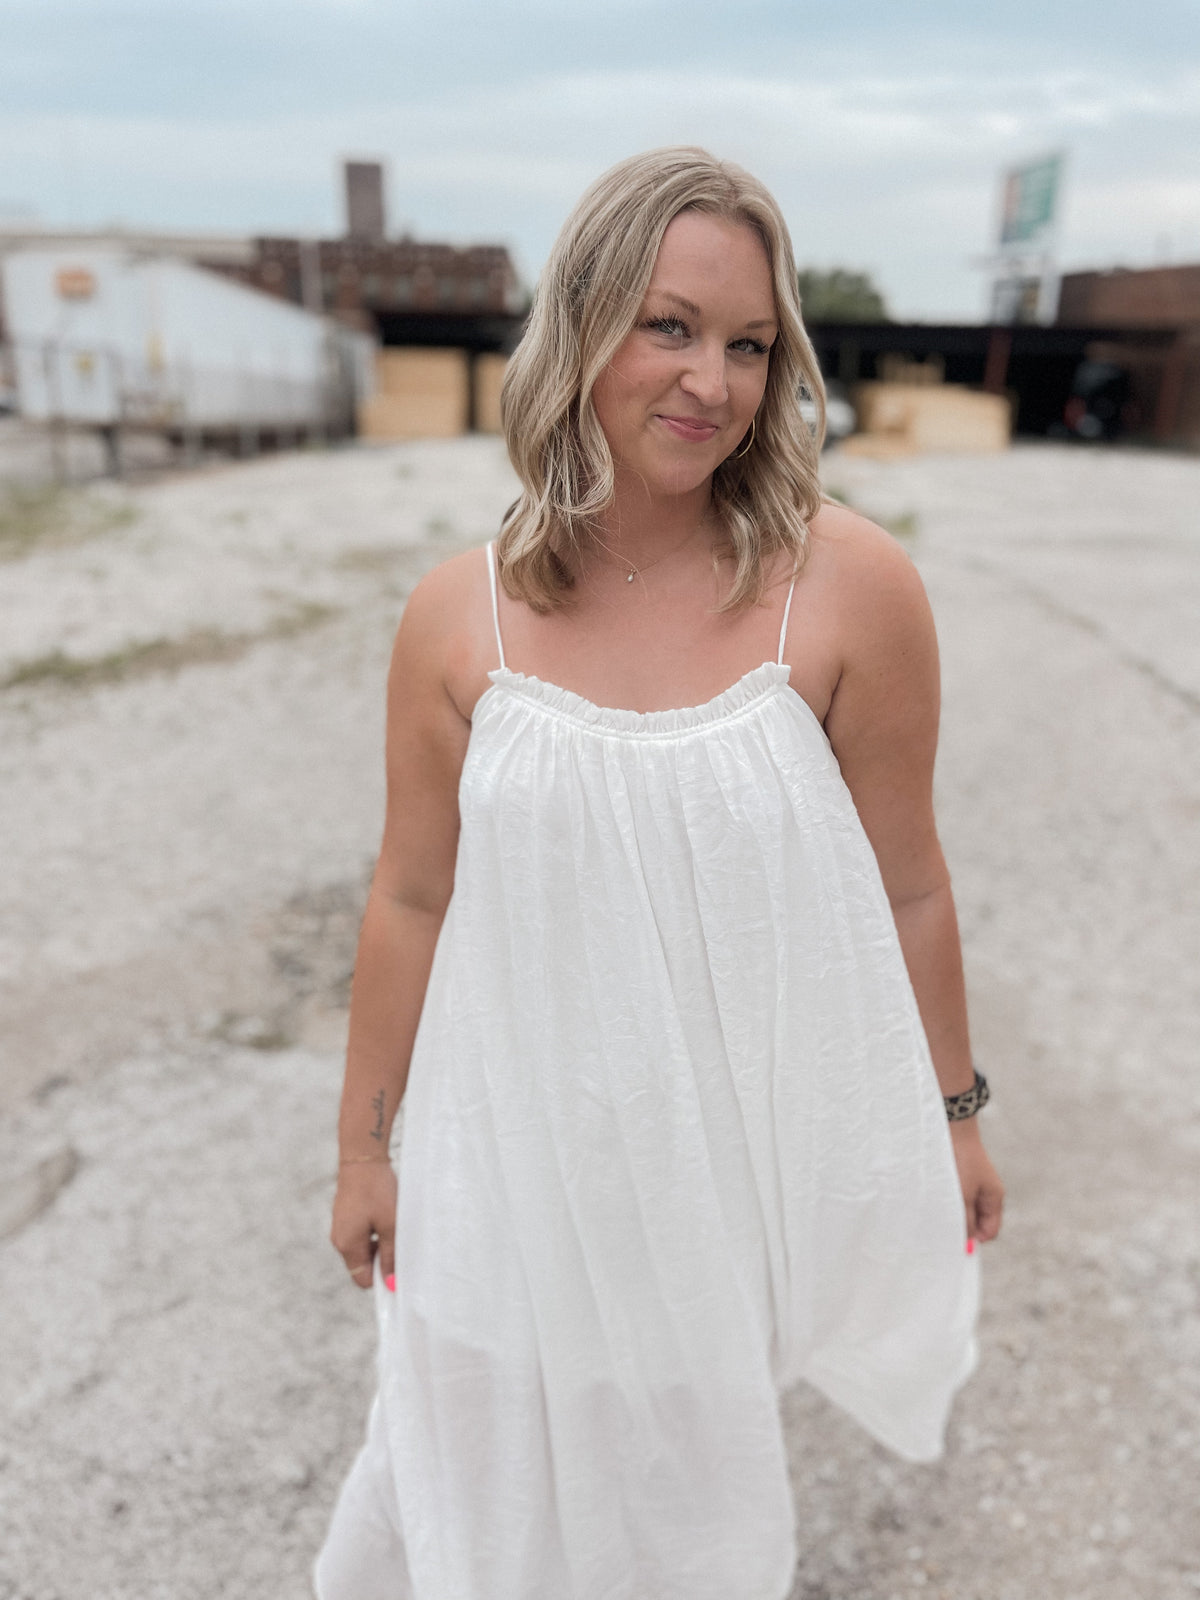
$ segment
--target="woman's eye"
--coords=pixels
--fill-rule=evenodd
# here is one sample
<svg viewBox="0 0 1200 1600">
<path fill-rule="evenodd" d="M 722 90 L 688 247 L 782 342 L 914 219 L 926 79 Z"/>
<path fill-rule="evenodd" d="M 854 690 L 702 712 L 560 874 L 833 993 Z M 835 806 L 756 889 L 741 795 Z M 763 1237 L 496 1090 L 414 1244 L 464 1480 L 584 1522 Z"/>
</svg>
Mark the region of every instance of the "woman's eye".
<svg viewBox="0 0 1200 1600">
<path fill-rule="evenodd" d="M 675 316 L 663 316 L 650 319 L 646 322 L 645 326 L 652 331 L 664 334 L 673 338 L 682 338 L 687 336 L 688 329 L 681 319 Z"/>
<path fill-rule="evenodd" d="M 679 316 L 670 314 L 646 319 L 642 326 L 650 331 L 678 341 L 690 338 L 690 328 Z M 731 343 L 730 348 L 741 354 L 758 357 L 769 353 L 770 346 L 755 338 L 747 336 Z"/>
</svg>

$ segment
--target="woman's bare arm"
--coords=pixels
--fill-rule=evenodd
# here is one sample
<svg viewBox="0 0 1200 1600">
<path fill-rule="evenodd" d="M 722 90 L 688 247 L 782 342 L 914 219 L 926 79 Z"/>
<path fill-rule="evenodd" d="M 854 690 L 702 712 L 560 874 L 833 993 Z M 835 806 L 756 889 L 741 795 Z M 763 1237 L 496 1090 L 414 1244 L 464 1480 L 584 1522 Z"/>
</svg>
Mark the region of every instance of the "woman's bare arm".
<svg viewBox="0 0 1200 1600">
<path fill-rule="evenodd" d="M 392 1274 L 396 1181 L 386 1158 L 391 1127 L 406 1086 L 410 1058 L 435 947 L 452 889 L 458 832 L 457 789 L 470 728 L 446 688 L 447 639 L 461 605 L 454 575 L 438 568 L 413 591 L 398 631 L 388 679 L 387 742 L 387 806 L 383 838 L 360 934 L 351 995 L 348 1050 L 338 1130 L 341 1165 L 330 1236 L 359 1287 L 367 1287 L 376 1248 L 384 1277 Z"/>
<path fill-rule="evenodd" d="M 842 671 L 824 724 L 881 871 L 942 1093 L 950 1096 L 972 1087 L 973 1077 L 960 941 L 950 879 L 936 831 L 932 787 L 940 706 L 938 651 L 932 616 L 919 576 L 906 555 L 888 535 L 857 517 L 842 521 L 838 540 L 839 594 L 845 621 Z M 982 1145 L 976 1119 L 950 1124 L 971 1237 L 987 1240 L 999 1231 L 1003 1189 Z"/>
</svg>

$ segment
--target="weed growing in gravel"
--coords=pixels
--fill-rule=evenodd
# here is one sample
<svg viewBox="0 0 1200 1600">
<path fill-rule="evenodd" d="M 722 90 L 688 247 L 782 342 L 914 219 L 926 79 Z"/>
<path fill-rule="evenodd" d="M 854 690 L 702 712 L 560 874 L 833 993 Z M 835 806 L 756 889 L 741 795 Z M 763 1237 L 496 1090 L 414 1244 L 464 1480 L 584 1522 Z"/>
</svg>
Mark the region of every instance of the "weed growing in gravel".
<svg viewBox="0 0 1200 1600">
<path fill-rule="evenodd" d="M 52 683 L 72 687 L 82 687 L 119 681 L 134 675 L 175 670 L 195 662 L 226 659 L 246 648 L 240 636 L 222 634 L 216 630 L 196 630 L 176 640 L 160 638 L 133 643 L 99 657 L 72 657 L 57 649 L 17 665 L 3 681 L 2 687 L 7 688 Z"/>
<path fill-rule="evenodd" d="M 131 526 L 139 514 L 131 503 L 57 486 L 10 484 L 0 488 L 0 560 L 20 559 L 39 548 L 80 543 Z"/>
<path fill-rule="evenodd" d="M 295 606 L 293 610 L 277 618 L 258 634 L 248 636 L 251 643 L 267 640 L 291 638 L 329 621 L 338 614 L 339 608 L 320 602 L 306 601 Z"/>
<path fill-rule="evenodd" d="M 336 608 L 308 601 L 270 623 L 266 628 L 254 633 L 229 633 L 212 628 L 195 629 L 173 640 L 161 637 L 131 643 L 98 657 L 72 657 L 58 649 L 16 665 L 0 682 L 0 690 L 55 684 L 67 688 L 84 688 L 153 674 L 176 672 L 192 665 L 232 661 L 240 658 L 257 644 L 293 637 L 326 621 L 336 614 Z"/>
<path fill-rule="evenodd" d="M 412 556 L 412 552 L 401 545 L 353 546 L 341 552 L 334 560 L 334 566 L 342 570 L 372 573 L 385 573 Z"/>
<path fill-rule="evenodd" d="M 827 498 L 850 509 L 855 510 L 886 529 L 897 539 L 905 543 L 915 541 L 919 532 L 919 516 L 915 511 L 909 510 L 889 515 L 878 514 L 855 504 L 849 493 L 841 486 L 829 485 L 822 488 Z"/>
<path fill-rule="evenodd" d="M 913 511 L 909 510 L 896 514 L 885 519 L 876 519 L 898 539 L 904 542 L 915 541 L 919 531 L 919 516 Z"/>
<path fill-rule="evenodd" d="M 292 1032 L 279 1021 L 269 1021 L 257 1016 L 240 1014 L 235 1012 L 223 1012 L 210 1031 L 210 1036 L 227 1043 L 264 1052 L 273 1052 L 287 1049 L 294 1041 Z"/>
</svg>

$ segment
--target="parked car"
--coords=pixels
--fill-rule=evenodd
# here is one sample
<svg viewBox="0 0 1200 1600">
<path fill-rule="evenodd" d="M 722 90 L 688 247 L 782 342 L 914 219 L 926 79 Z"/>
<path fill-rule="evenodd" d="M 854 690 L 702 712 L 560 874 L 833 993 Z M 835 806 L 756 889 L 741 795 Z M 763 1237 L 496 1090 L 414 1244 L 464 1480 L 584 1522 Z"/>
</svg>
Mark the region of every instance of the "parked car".
<svg viewBox="0 0 1200 1600">
<path fill-rule="evenodd" d="M 1114 363 L 1090 360 L 1083 360 L 1073 375 L 1070 395 L 1064 407 L 1063 428 L 1067 436 L 1090 440 L 1112 440 L 1122 432 L 1131 398 L 1131 387 L 1128 372 Z"/>
<path fill-rule="evenodd" d="M 17 394 L 14 369 L 10 351 L 6 345 L 0 345 L 0 414 L 11 413 L 17 409 Z"/>
<path fill-rule="evenodd" d="M 826 422 L 825 443 L 834 442 L 847 436 L 855 431 L 857 424 L 855 411 L 841 382 L 836 379 L 825 379 L 826 401 Z M 801 412 L 811 428 L 816 429 L 816 408 L 806 391 L 801 391 Z"/>
</svg>

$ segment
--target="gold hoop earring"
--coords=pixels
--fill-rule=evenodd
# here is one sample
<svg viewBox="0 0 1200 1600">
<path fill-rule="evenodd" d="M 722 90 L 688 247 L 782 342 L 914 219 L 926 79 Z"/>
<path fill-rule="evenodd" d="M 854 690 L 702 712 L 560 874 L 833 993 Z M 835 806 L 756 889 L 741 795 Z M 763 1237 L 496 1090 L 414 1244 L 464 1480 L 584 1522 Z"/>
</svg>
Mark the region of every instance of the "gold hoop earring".
<svg viewBox="0 0 1200 1600">
<path fill-rule="evenodd" d="M 752 418 L 749 440 L 745 446 L 731 455 L 730 459 L 740 459 L 746 455 L 754 444 L 756 431 L 756 419 Z"/>
</svg>

